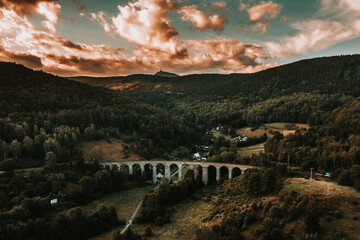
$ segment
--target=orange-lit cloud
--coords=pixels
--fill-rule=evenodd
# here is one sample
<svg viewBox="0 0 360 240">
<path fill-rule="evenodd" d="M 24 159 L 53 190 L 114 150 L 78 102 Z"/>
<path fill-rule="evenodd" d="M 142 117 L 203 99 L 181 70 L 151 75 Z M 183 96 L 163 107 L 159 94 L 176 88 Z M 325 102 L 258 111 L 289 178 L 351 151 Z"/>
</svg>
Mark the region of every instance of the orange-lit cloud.
<svg viewBox="0 0 360 240">
<path fill-rule="evenodd" d="M 267 27 L 271 24 L 268 22 L 266 23 L 257 23 L 251 28 L 254 32 L 258 32 L 262 34 L 265 34 L 263 33 L 267 32 Z"/>
<path fill-rule="evenodd" d="M 56 32 L 56 27 L 61 7 L 57 2 L 59 0 L 22 0 L 24 1 L 18 0 L 0 0 L 0 7 L 13 10 L 15 12 L 20 16 L 31 16 L 36 13 L 43 16 L 47 19 L 42 21 L 42 25 L 46 28 L 52 32 Z"/>
<path fill-rule="evenodd" d="M 91 17 L 91 20 L 94 21 L 98 21 L 102 27 L 103 27 L 105 32 L 110 32 L 111 30 L 111 26 L 108 22 L 105 17 L 106 15 L 103 11 L 99 11 L 96 15 L 96 13 L 90 13 Z"/>
<path fill-rule="evenodd" d="M 249 5 L 248 5 L 241 3 L 240 8 L 241 11 L 246 10 L 244 9 L 248 8 L 247 11 L 249 15 L 250 20 L 250 24 L 252 24 L 251 30 L 263 34 L 267 31 L 267 27 L 270 26 L 270 21 L 274 19 L 277 15 L 278 16 L 282 9 L 282 5 L 276 4 L 271 1 L 267 2 L 262 2 L 261 4 L 255 5 L 249 8 Z"/>
<path fill-rule="evenodd" d="M 226 2 L 224 1 L 220 1 L 218 2 L 214 2 L 212 3 L 213 7 L 217 8 L 218 9 L 225 10 L 227 6 Z"/>
<path fill-rule="evenodd" d="M 282 6 L 271 1 L 269 2 L 262 2 L 261 4 L 250 7 L 252 8 L 247 9 L 250 19 L 251 22 L 256 23 L 261 21 L 265 19 L 266 20 L 271 20 L 275 18 L 281 11 L 282 10 Z"/>
<path fill-rule="evenodd" d="M 248 8 L 249 6 L 250 8 L 250 4 L 245 4 L 241 2 L 240 5 L 239 10 L 242 11 Z"/>
<path fill-rule="evenodd" d="M 260 64 L 259 60 L 267 59 L 269 57 L 267 53 L 265 53 L 261 47 L 256 45 L 250 44 L 245 44 L 238 41 L 234 39 L 223 39 L 219 40 L 204 40 L 206 41 L 192 40 L 188 41 L 189 48 L 193 49 L 197 58 L 201 60 L 200 56 L 206 56 L 207 60 L 202 63 L 208 63 L 208 67 L 221 66 L 223 69 L 236 71 L 248 66 L 252 66 L 254 67 Z"/>
<path fill-rule="evenodd" d="M 5 50 L 5 48 L 0 45 L 0 61 L 7 61 L 19 63 L 31 68 L 38 69 L 42 67 L 43 67 L 42 63 L 40 58 L 29 53 L 18 53 L 11 51 Z"/>
<path fill-rule="evenodd" d="M 203 12 L 198 10 L 196 5 L 193 5 L 189 6 L 185 6 L 178 10 L 179 13 L 183 16 L 181 17 L 183 21 L 191 21 L 194 25 L 196 29 L 201 29 L 199 30 L 208 29 L 212 29 L 216 31 L 222 30 L 224 26 L 228 21 L 224 16 L 221 16 L 217 14 L 211 15 L 213 16 L 208 16 Z"/>
<path fill-rule="evenodd" d="M 179 33 L 170 23 L 168 13 L 178 8 L 178 5 L 170 0 L 139 0 L 128 4 L 127 6 L 118 6 L 119 12 L 117 16 L 112 18 L 113 26 L 118 35 L 132 43 L 135 43 L 150 49 L 155 49 L 171 53 L 175 56 L 179 54 L 179 52 L 184 52 L 184 46 L 178 39 Z"/>
<path fill-rule="evenodd" d="M 142 72 L 153 72 L 159 69 L 160 64 L 174 71 L 185 73 L 210 69 L 219 69 L 230 72 L 254 71 L 268 67 L 261 62 L 269 56 L 260 46 L 242 43 L 234 39 L 221 38 L 214 40 L 196 40 L 180 41 L 178 31 L 170 23 L 167 12 L 180 10 L 179 6 L 169 0 L 158 1 L 152 0 L 145 0 L 130 3 L 127 7 L 119 7 L 119 14 L 108 21 L 109 17 L 105 13 L 99 12 L 90 15 L 94 21 L 99 21 L 107 32 L 112 33 L 116 31 L 120 37 L 124 38 L 135 45 L 134 50 L 128 49 L 126 51 L 103 44 L 97 45 L 75 42 L 56 35 L 54 29 L 58 14 L 46 1 L 37 2 L 33 6 L 33 14 L 43 14 L 50 25 L 42 30 L 37 27 L 30 21 L 30 15 L 14 9 L 0 5 L 0 56 L 0 61 L 11 61 L 23 64 L 28 67 L 39 69 L 64 76 L 81 75 L 102 76 L 119 75 Z"/>
<path fill-rule="evenodd" d="M 21 16 L 30 16 L 34 13 L 37 12 L 38 5 L 41 3 L 45 3 L 49 4 L 52 3 L 54 4 L 58 2 L 58 0 L 0 0 L 0 6 L 1 8 L 5 7 L 6 8 L 11 9 Z"/>
<path fill-rule="evenodd" d="M 291 27 L 297 31 L 295 35 L 290 37 L 286 37 L 280 40 L 280 42 L 268 42 L 264 44 L 270 52 L 276 57 L 280 58 L 286 56 L 291 56 L 295 54 L 304 53 L 311 51 L 317 51 L 322 50 L 332 45 L 348 40 L 360 37 L 360 20 L 354 20 L 360 18 L 360 7 L 349 0 L 323 0 L 319 3 L 321 7 L 316 15 L 322 18 L 315 18 L 290 24 Z"/>
<path fill-rule="evenodd" d="M 61 9 L 61 7 L 59 4 L 44 2 L 40 2 L 36 10 L 38 14 L 45 16 L 46 20 L 42 21 L 42 25 L 54 33 L 56 32 L 56 25 L 59 18 L 59 14 Z"/>
<path fill-rule="evenodd" d="M 342 41 L 353 38 L 360 35 L 359 33 L 348 27 L 338 22 L 330 22 L 318 20 L 314 20 L 310 21 L 292 24 L 292 27 L 300 31 L 299 34 L 292 37 L 288 37 L 283 40 L 283 43 L 276 43 L 270 42 L 265 44 L 271 52 L 279 56 L 291 56 L 295 54 L 308 52 L 310 50 L 322 50 L 329 46 Z"/>
</svg>

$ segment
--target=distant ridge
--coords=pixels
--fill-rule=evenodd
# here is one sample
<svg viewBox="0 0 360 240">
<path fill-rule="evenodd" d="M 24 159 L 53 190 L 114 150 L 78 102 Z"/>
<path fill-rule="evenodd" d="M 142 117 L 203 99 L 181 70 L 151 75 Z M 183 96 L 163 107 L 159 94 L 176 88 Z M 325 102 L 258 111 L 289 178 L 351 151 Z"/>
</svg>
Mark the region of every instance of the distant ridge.
<svg viewBox="0 0 360 240">
<path fill-rule="evenodd" d="M 170 77 L 178 77 L 180 76 L 174 73 L 166 72 L 161 70 L 153 75 L 155 75 L 155 76 Z"/>
</svg>

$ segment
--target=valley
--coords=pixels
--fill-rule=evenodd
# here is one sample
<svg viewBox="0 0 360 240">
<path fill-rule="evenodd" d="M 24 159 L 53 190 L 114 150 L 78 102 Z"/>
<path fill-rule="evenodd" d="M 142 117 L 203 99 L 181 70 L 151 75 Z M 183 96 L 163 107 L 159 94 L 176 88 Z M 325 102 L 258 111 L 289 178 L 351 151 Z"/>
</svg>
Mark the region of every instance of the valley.
<svg viewBox="0 0 360 240">
<path fill-rule="evenodd" d="M 360 183 L 360 139 L 359 117 L 360 55 L 343 56 L 305 60 L 252 74 L 200 74 L 170 77 L 137 74 L 124 77 L 75 77 L 63 78 L 10 63 L 0 63 L 0 167 L 1 239 L 135 239 L 192 239 L 196 240 L 253 239 L 355 239 L 359 234 L 356 227 L 360 212 L 358 207 Z M 142 173 L 138 168 L 132 176 L 129 169 L 103 167 L 108 162 L 138 162 L 142 160 L 161 162 L 191 161 L 208 164 L 203 168 L 185 166 L 180 179 L 177 165 L 170 167 L 171 181 L 166 180 L 164 166 L 148 166 Z M 140 201 L 144 202 L 126 235 L 116 232 L 122 229 Z M 230 172 L 220 166 L 229 164 L 251 166 L 229 180 Z M 154 191 L 151 183 L 155 171 L 159 184 Z M 203 176 L 208 176 L 210 181 L 206 187 Z"/>
</svg>

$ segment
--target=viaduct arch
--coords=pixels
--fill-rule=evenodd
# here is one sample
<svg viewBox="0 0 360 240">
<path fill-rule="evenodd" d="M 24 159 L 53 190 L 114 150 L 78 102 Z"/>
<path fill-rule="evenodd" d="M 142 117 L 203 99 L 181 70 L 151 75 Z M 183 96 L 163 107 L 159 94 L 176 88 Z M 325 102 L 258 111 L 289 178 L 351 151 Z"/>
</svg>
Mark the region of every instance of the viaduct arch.
<svg viewBox="0 0 360 240">
<path fill-rule="evenodd" d="M 178 175 L 179 180 L 183 179 L 183 171 L 182 171 L 184 167 L 189 167 L 194 170 L 198 166 L 200 166 L 201 172 L 202 181 L 206 186 L 209 182 L 209 168 L 216 168 L 216 182 L 222 177 L 226 177 L 230 179 L 244 173 L 247 169 L 258 168 L 253 166 L 244 165 L 228 163 L 199 162 L 185 161 L 129 161 L 127 162 L 104 162 L 99 164 L 105 167 L 121 169 L 128 169 L 129 175 L 135 174 L 133 167 L 140 166 L 140 173 L 145 172 L 145 166 L 152 168 L 152 173 L 153 183 L 156 184 L 157 182 L 157 168 L 160 164 L 164 166 L 164 177 L 171 181 L 172 176 Z M 171 165 L 173 170 L 174 168 L 173 164 L 177 166 L 177 170 L 171 173 Z"/>
</svg>

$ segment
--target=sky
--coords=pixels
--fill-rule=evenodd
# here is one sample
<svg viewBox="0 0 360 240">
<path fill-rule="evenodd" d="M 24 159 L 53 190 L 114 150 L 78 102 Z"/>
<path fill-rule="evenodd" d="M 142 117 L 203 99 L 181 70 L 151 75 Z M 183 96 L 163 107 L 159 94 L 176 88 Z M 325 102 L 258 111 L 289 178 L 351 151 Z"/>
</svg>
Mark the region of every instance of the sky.
<svg viewBox="0 0 360 240">
<path fill-rule="evenodd" d="M 194 73 L 251 73 L 303 59 L 325 56 L 355 54 L 360 53 L 360 0 L 274 0 L 270 1 L 246 0 L 129 0 L 0 0 L 0 61 L 7 61 L 19 63 L 31 68 L 63 76 L 118 76 L 139 73 L 154 73 L 161 69 L 182 75 Z"/>
</svg>

